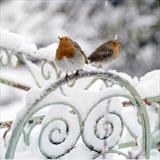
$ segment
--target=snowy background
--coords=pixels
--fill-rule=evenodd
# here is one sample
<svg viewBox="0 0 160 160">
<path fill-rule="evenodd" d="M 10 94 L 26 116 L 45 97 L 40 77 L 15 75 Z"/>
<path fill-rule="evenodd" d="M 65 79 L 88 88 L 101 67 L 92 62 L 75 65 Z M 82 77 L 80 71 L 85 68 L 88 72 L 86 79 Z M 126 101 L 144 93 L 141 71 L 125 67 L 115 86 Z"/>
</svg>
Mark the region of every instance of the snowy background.
<svg viewBox="0 0 160 160">
<path fill-rule="evenodd" d="M 140 76 L 147 72 L 160 67 L 160 44 L 160 20 L 160 7 L 157 0 L 115 0 L 111 0 L 107 1 L 103 0 L 90 0 L 86 1 L 82 0 L 32 0 L 0 0 L 0 11 L 1 27 L 7 28 L 13 32 L 19 33 L 26 38 L 35 43 L 39 47 L 44 47 L 54 42 L 58 41 L 58 36 L 67 35 L 79 43 L 87 55 L 88 55 L 97 47 L 102 43 L 107 41 L 113 38 L 117 33 L 122 44 L 120 53 L 120 57 L 117 62 L 113 67 L 118 70 L 135 76 Z"/>
<path fill-rule="evenodd" d="M 119 74 L 130 81 L 140 93 L 142 97 L 160 95 L 158 88 L 160 80 L 160 10 L 160 6 L 157 0 L 111 0 L 107 1 L 101 0 L 98 1 L 92 0 L 87 1 L 83 0 L 7 0 L 0 0 L 0 27 L 8 29 L 12 32 L 18 33 L 28 41 L 34 43 L 39 49 L 51 45 L 51 48 L 57 49 L 50 44 L 58 42 L 58 36 L 67 35 L 78 42 L 87 55 L 88 55 L 97 47 L 102 43 L 114 38 L 115 34 L 118 34 L 118 37 L 122 44 L 120 51 L 120 56 L 117 61 L 111 68 L 121 72 L 127 73 L 129 75 Z M 18 111 L 23 108 L 27 92 L 17 89 L 9 87 L 0 83 L 0 121 L 11 120 L 15 119 Z M 25 66 L 21 65 L 16 68 L 8 67 L 1 68 L 0 77 L 24 84 L 30 87 L 35 87 L 36 84 L 31 75 Z M 74 157 L 77 158 L 77 153 L 83 153 L 80 158 L 87 158 L 91 157 L 90 152 L 83 144 L 79 143 L 76 149 L 71 152 L 66 158 L 70 159 Z M 20 153 L 17 154 L 17 157 L 21 158 L 25 156 L 31 156 L 30 154 L 33 150 L 36 143 L 37 146 L 37 138 L 34 133 L 32 138 L 34 139 L 29 150 L 25 147 L 27 146 L 19 147 Z M 135 111 L 131 110 L 124 110 L 124 115 L 136 115 Z M 37 147 L 32 158 L 42 158 Z M 150 113 L 151 120 L 154 116 L 154 122 L 157 121 L 154 111 Z M 99 84 L 98 87 L 93 88 L 93 90 L 99 90 Z M 42 81 L 41 86 L 45 85 L 45 81 Z M 39 50 L 39 54 L 43 52 L 43 50 Z M 2 138 L 2 131 L 0 134 L 0 138 Z M 128 123 L 133 123 L 131 119 Z M 21 150 L 26 152 L 21 154 Z M 5 153 L 1 153 L 0 159 L 1 157 Z M 47 51 L 51 51 L 49 47 Z M 2 147 L 5 152 L 4 145 Z M 152 128 L 154 128 L 154 123 L 153 124 Z M 128 117 L 123 116 L 127 119 Z"/>
</svg>

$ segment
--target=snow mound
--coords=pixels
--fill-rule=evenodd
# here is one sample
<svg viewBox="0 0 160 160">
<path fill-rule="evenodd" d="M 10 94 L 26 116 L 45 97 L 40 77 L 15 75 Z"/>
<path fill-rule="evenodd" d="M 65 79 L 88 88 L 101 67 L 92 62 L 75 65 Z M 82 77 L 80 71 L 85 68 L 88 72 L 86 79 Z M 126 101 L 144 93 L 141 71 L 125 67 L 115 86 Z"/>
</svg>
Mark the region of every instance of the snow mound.
<svg viewBox="0 0 160 160">
<path fill-rule="evenodd" d="M 29 42 L 21 36 L 6 29 L 0 28 L 0 47 L 12 50 L 19 52 L 22 52 L 28 54 L 35 54 L 37 50 L 37 48 L 35 44 Z"/>
<path fill-rule="evenodd" d="M 40 57 L 47 60 L 52 62 L 54 59 L 54 55 L 55 57 L 56 50 L 58 46 L 58 44 L 56 43 L 54 43 L 44 48 L 40 48 L 37 53 L 36 56 L 39 57 Z"/>
</svg>

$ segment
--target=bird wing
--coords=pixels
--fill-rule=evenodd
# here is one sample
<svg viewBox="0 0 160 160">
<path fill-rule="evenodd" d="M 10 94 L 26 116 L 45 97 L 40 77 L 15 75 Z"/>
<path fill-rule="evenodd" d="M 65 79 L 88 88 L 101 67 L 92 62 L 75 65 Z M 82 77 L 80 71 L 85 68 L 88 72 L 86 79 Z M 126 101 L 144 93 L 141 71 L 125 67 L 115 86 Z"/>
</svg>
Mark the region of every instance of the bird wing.
<svg viewBox="0 0 160 160">
<path fill-rule="evenodd" d="M 85 59 L 85 63 L 88 64 L 88 60 L 85 54 L 81 48 L 78 44 L 77 42 L 73 41 L 74 47 L 76 47 L 83 55 Z"/>
<path fill-rule="evenodd" d="M 90 61 L 91 62 L 95 62 L 100 61 L 105 59 L 110 58 L 113 56 L 113 49 L 108 47 L 107 46 L 103 44 L 104 45 L 102 45 L 99 47 L 93 52 L 91 54 L 88 58 Z"/>
</svg>

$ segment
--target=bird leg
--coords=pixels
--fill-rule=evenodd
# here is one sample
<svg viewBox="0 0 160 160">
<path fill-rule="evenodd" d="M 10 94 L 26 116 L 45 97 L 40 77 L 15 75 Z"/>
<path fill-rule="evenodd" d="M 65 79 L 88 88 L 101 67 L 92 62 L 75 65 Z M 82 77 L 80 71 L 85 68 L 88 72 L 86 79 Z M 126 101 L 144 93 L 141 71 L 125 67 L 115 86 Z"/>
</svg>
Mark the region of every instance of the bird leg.
<svg viewBox="0 0 160 160">
<path fill-rule="evenodd" d="M 75 73 L 76 80 L 77 80 L 80 74 L 79 75 L 79 71 L 83 71 L 82 68 L 81 70 L 77 70 Z"/>
<path fill-rule="evenodd" d="M 66 81 L 68 82 L 69 78 L 68 71 L 65 76 Z"/>
</svg>

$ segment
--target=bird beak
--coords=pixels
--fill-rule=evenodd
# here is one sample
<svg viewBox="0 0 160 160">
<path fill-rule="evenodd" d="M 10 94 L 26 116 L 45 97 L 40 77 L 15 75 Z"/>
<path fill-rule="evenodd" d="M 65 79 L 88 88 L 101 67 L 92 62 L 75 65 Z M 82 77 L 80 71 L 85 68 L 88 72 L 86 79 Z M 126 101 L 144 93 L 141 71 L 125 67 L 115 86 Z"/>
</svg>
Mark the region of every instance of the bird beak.
<svg viewBox="0 0 160 160">
<path fill-rule="evenodd" d="M 59 40 L 61 40 L 61 37 L 58 36 Z"/>
</svg>

